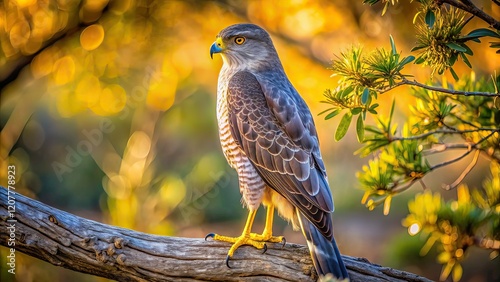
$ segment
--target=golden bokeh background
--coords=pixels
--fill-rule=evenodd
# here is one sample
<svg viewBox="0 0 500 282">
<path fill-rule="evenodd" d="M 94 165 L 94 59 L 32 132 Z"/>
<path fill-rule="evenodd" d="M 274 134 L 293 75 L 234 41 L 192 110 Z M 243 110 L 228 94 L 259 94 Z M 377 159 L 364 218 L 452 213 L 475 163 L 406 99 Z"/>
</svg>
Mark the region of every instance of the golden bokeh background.
<svg viewBox="0 0 500 282">
<path fill-rule="evenodd" d="M 337 87 L 337 83 L 327 68 L 334 55 L 354 45 L 362 45 L 367 49 L 389 47 L 389 34 L 394 37 L 399 50 L 408 55 L 415 41 L 412 20 L 417 5 L 403 1 L 381 17 L 382 5 L 373 7 L 351 0 L 329 1 L 245 1 L 65 0 L 6 0 L 0 5 L 1 157 L 1 185 L 6 184 L 7 165 L 16 165 L 16 191 L 58 208 L 102 222 L 145 232 L 173 236 L 201 237 L 212 231 L 227 235 L 239 235 L 246 212 L 241 206 L 236 175 L 226 163 L 219 146 L 215 113 L 216 83 L 222 61 L 219 56 L 210 59 L 209 48 L 219 30 L 233 23 L 248 22 L 259 24 L 270 32 L 289 78 L 310 107 L 316 122 L 336 206 L 334 218 L 336 237 L 342 252 L 347 255 L 365 257 L 376 263 L 411 271 L 437 280 L 441 268 L 432 254 L 422 258 L 418 254 L 424 240 L 408 236 L 400 221 L 407 215 L 407 201 L 419 187 L 393 200 L 391 214 L 383 217 L 380 209 L 370 212 L 360 202 L 362 194 L 354 174 L 368 161 L 352 154 L 360 147 L 353 132 L 338 143 L 332 138 L 339 120 L 324 121 L 318 114 L 326 108 L 322 102 L 324 89 Z M 18 254 L 16 280 L 4 271 L 6 248 L 0 247 L 0 281 L 106 281 L 98 278 L 73 272 Z M 500 66 L 499 57 L 484 43 L 471 46 L 475 54 L 472 61 L 476 75 L 489 75 Z M 398 88 L 380 97 L 379 113 L 387 115 L 392 99 L 396 99 L 398 121 L 402 124 L 412 100 L 406 88 Z M 484 272 L 493 266 L 484 263 L 486 252 L 474 251 L 464 266 L 464 281 L 487 281 Z M 279 219 L 274 232 L 284 234 L 289 242 L 305 243 L 301 234 Z M 441 183 L 453 181 L 465 162 L 461 162 L 448 168 L 449 173 L 440 173 L 433 182 L 438 192 Z M 430 70 L 410 64 L 406 70 L 422 82 L 429 77 Z M 479 5 L 496 17 L 500 17 L 499 7 L 485 0 Z M 461 62 L 455 69 L 462 74 L 468 74 L 470 70 Z M 480 186 L 482 177 L 466 179 L 471 186 Z M 256 232 L 263 226 L 262 213 L 255 227 Z M 481 27 L 482 22 L 473 20 L 470 28 Z"/>
</svg>

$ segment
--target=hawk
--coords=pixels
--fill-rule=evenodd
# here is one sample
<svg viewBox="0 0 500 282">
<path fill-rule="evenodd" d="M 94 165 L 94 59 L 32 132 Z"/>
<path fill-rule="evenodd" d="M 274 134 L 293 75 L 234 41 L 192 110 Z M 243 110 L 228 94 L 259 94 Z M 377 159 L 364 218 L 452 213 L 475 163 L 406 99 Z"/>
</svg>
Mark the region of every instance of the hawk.
<svg viewBox="0 0 500 282">
<path fill-rule="evenodd" d="M 300 227 L 306 239 L 316 269 L 319 275 L 330 273 L 340 279 L 348 278 L 348 275 L 333 235 L 332 214 L 334 206 L 325 168 L 320 152 L 318 138 L 313 119 L 309 109 L 286 75 L 269 34 L 259 26 L 252 24 L 236 24 L 221 30 L 210 49 L 210 57 L 215 53 L 222 54 L 223 64 L 219 74 L 217 94 L 217 114 L 220 142 L 225 156 L 230 166 L 237 171 L 243 204 L 248 208 L 249 214 L 242 235 L 236 238 L 210 233 L 206 238 L 211 237 L 215 240 L 234 243 L 228 252 L 226 263 L 229 268 L 229 260 L 240 245 L 251 245 L 259 249 L 266 249 L 266 242 L 285 242 L 283 236 L 272 236 L 272 228 L 274 209 L 296 229 Z M 262 203 L 267 209 L 265 227 L 262 234 L 250 233 L 257 210 Z"/>
</svg>

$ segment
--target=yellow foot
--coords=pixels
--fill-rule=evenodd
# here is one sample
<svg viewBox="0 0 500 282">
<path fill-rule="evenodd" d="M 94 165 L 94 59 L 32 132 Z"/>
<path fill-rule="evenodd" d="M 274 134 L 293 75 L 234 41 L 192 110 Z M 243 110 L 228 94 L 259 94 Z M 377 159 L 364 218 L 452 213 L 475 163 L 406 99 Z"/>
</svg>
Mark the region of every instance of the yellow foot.
<svg viewBox="0 0 500 282">
<path fill-rule="evenodd" d="M 261 234 L 251 233 L 249 234 L 251 239 L 257 241 L 266 242 L 279 243 L 283 243 L 283 247 L 286 243 L 286 241 L 284 237 L 285 236 L 273 236 L 270 234 Z"/>
<path fill-rule="evenodd" d="M 229 260 L 233 255 L 237 248 L 243 245 L 250 245 L 258 249 L 264 249 L 263 253 L 267 252 L 267 247 L 266 242 L 279 243 L 283 243 L 284 247 L 286 243 L 286 239 L 282 236 L 273 236 L 269 234 L 258 234 L 254 233 L 244 234 L 238 237 L 234 237 L 224 236 L 212 233 L 206 234 L 205 240 L 210 237 L 214 239 L 212 240 L 219 241 L 233 243 L 233 244 L 229 250 L 226 259 L 226 265 L 230 268 L 229 264 Z"/>
</svg>

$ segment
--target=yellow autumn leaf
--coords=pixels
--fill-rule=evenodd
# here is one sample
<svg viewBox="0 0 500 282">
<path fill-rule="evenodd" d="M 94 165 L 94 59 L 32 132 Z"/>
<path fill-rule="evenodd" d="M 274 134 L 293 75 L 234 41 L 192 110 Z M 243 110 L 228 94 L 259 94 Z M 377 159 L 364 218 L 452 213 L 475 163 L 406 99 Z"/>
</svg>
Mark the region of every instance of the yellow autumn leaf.
<svg viewBox="0 0 500 282">
<path fill-rule="evenodd" d="M 383 213 L 384 215 L 388 215 L 390 210 L 391 200 L 392 200 L 392 196 L 387 196 L 387 197 L 384 202 L 384 206 Z"/>
</svg>

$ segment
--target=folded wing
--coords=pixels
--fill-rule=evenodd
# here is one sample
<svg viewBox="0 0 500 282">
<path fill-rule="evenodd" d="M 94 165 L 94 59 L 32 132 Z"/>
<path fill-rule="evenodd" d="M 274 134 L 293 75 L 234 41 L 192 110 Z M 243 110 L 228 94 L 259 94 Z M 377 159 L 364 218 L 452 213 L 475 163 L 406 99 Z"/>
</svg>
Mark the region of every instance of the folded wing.
<svg viewBox="0 0 500 282">
<path fill-rule="evenodd" d="M 333 236 L 332 224 L 330 214 L 333 210 L 333 201 L 326 177 L 325 169 L 318 148 L 316 132 L 310 130 L 311 126 L 303 123 L 300 110 L 297 106 L 295 101 L 279 96 L 266 94 L 255 76 L 247 71 L 240 71 L 233 76 L 229 82 L 227 102 L 232 136 L 251 161 L 260 175 L 266 183 L 297 207 L 304 216 L 315 225 L 326 238 L 331 240 Z"/>
</svg>

